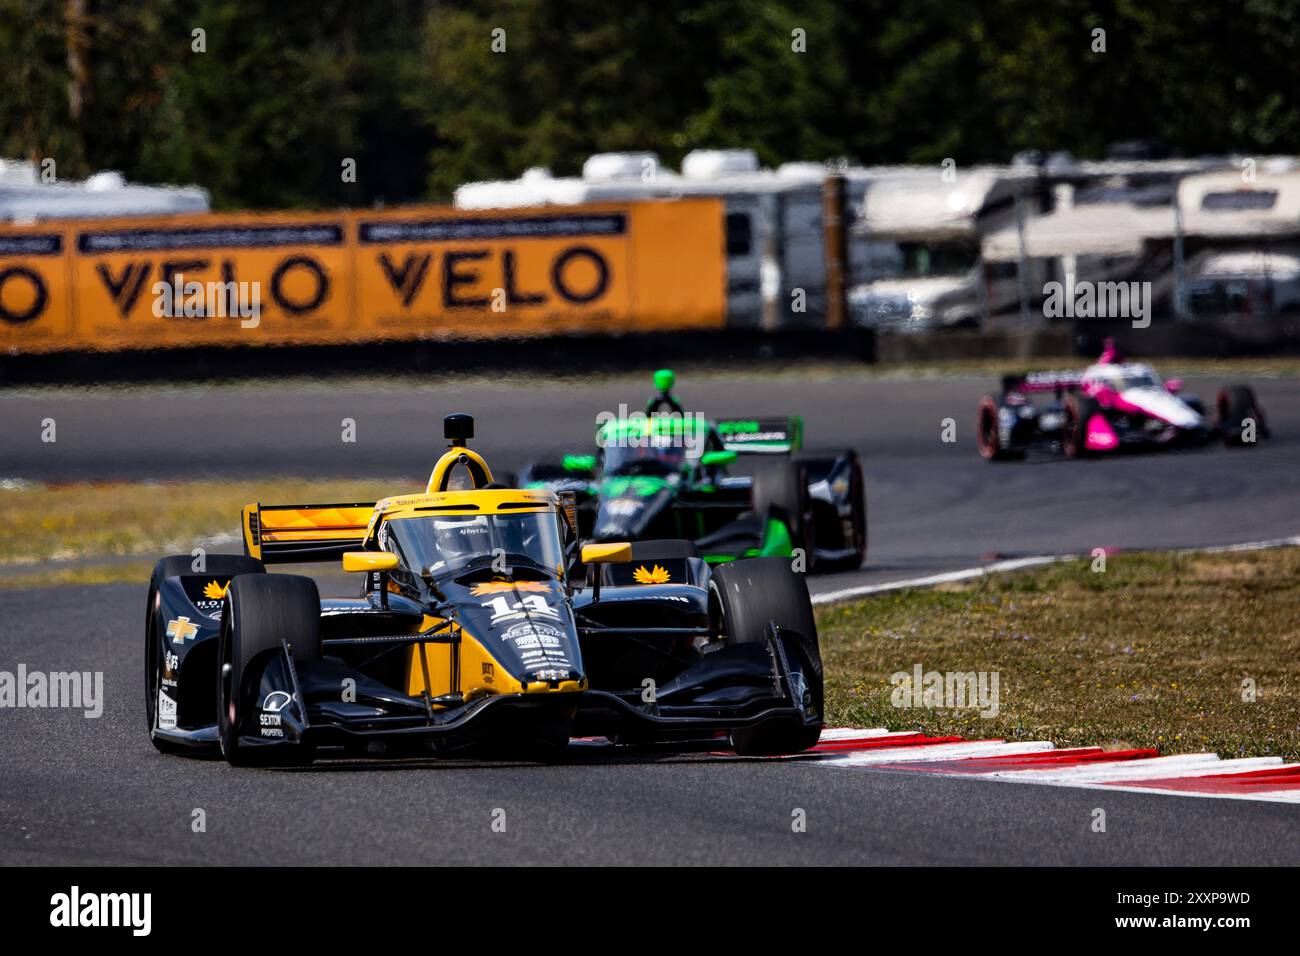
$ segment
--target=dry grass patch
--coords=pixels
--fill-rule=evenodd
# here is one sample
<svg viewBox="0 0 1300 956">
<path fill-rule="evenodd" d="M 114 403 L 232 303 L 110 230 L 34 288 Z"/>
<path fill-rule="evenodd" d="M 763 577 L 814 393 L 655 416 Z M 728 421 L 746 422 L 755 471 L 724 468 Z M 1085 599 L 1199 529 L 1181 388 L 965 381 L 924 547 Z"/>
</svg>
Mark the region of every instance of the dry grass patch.
<svg viewBox="0 0 1300 956">
<path fill-rule="evenodd" d="M 240 551 L 239 526 L 241 507 L 251 502 L 273 503 L 370 501 L 404 489 L 421 490 L 412 481 L 364 479 L 358 480 L 314 480 L 274 479 L 254 481 L 200 481 L 169 483 L 73 483 L 53 485 L 24 485 L 0 490 L 0 524 L 6 531 L 0 542 L 0 566 L 74 561 L 134 555 L 154 555 L 189 550 L 197 542 L 211 541 L 215 551 Z"/>
<path fill-rule="evenodd" d="M 921 729 L 927 732 L 1013 739 L 1050 739 L 1063 746 L 1085 744 L 1158 746 L 1166 753 L 1214 750 L 1224 755 L 1300 755 L 1300 548 L 1267 551 L 1185 555 L 1139 554 L 1109 557 L 1105 573 L 1093 573 L 1090 561 L 1070 562 L 1032 571 L 995 575 L 963 585 L 889 593 L 858 603 L 819 608 L 818 617 L 827 677 L 827 711 L 831 723 Z M 925 671 L 998 672 L 1000 713 L 984 719 L 973 711 L 892 707 L 892 674 L 911 671 L 918 662 Z"/>
</svg>

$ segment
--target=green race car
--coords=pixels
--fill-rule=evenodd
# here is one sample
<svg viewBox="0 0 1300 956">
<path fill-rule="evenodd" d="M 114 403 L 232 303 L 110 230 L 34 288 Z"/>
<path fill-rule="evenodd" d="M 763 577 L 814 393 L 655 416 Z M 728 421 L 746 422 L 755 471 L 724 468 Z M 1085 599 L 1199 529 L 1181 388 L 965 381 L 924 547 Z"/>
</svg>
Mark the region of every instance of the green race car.
<svg viewBox="0 0 1300 956">
<path fill-rule="evenodd" d="M 591 542 L 680 538 L 690 539 L 710 564 L 761 556 L 789 556 L 802 571 L 852 570 L 860 566 L 867 550 L 867 514 L 863 475 L 856 453 L 850 449 L 822 453 L 801 451 L 803 422 L 799 416 L 738 418 L 709 421 L 700 414 L 686 412 L 673 393 L 675 374 L 664 368 L 653 375 L 656 392 L 643 412 L 598 415 L 595 453 L 567 454 L 555 460 L 529 463 L 519 474 L 520 487 L 575 493 L 580 534 Z M 754 456 L 752 474 L 732 474 L 732 467 L 740 456 Z"/>
</svg>

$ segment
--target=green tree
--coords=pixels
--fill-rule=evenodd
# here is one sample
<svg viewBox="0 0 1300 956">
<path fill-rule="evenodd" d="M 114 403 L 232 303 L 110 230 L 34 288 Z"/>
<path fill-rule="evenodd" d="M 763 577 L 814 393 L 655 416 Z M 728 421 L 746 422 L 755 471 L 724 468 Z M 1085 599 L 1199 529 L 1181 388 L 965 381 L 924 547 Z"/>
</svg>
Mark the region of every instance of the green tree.
<svg viewBox="0 0 1300 956">
<path fill-rule="evenodd" d="M 1097 157 L 1116 139 L 1157 138 L 1188 154 L 1237 151 L 1248 154 L 1300 151 L 1300 106 L 1295 96 L 1300 47 L 1300 0 L 1245 0 L 1229 6 L 1170 0 L 807 0 L 629 0 L 614 6 L 594 0 L 314 0 L 262 4 L 233 0 L 0 0 L 0 73 L 8 83 L 0 104 L 0 150 L 6 156 L 56 160 L 61 177 L 115 167 L 134 180 L 201 183 L 222 207 L 325 206 L 447 198 L 462 181 L 515 176 L 533 164 L 571 175 L 593 151 L 654 150 L 670 165 L 693 147 L 753 147 L 765 164 L 844 157 L 867 163 L 1004 162 L 1018 149 L 1037 148 Z M 356 160 L 357 182 L 344 182 L 341 163 Z M 205 30 L 206 52 L 193 50 L 193 30 Z M 1105 51 L 1094 49 L 1094 30 L 1105 30 Z"/>
</svg>

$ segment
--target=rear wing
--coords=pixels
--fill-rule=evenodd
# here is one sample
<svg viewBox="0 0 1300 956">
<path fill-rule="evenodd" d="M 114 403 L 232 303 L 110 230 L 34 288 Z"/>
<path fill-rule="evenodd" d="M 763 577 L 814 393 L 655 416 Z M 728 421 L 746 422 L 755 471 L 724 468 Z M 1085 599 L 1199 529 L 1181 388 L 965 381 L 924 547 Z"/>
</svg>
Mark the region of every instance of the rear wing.
<svg viewBox="0 0 1300 956">
<path fill-rule="evenodd" d="M 783 418 L 750 418 L 718 420 L 715 424 L 725 450 L 741 453 L 786 454 L 797 451 L 802 447 L 803 423 L 801 416 L 791 416 Z"/>
<path fill-rule="evenodd" d="M 1031 393 L 1065 391 L 1080 388 L 1085 372 L 1077 370 L 1057 370 L 1051 371 L 1033 372 L 1021 375 L 1003 375 L 1002 386 L 1004 394 L 1012 392 Z"/>
<path fill-rule="evenodd" d="M 267 563 L 295 563 L 339 560 L 344 552 L 359 549 L 365 540 L 375 502 L 362 503 L 278 505 L 249 504 L 242 510 L 242 526 L 246 553 Z"/>
</svg>

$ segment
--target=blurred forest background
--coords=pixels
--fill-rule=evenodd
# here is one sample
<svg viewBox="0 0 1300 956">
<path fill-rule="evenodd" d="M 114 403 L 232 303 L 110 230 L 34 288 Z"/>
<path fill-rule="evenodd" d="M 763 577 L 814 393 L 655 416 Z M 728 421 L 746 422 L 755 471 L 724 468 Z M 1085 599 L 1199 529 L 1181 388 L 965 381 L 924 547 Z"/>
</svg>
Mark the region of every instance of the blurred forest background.
<svg viewBox="0 0 1300 956">
<path fill-rule="evenodd" d="M 765 164 L 844 157 L 861 163 L 1006 161 L 1021 149 L 1068 150 L 1081 157 L 1101 157 L 1113 140 L 1158 139 L 1179 153 L 1274 153 L 1300 150 L 1300 0 L 1007 0 L 979 3 L 956 0 L 713 0 L 610 3 L 606 0 L 369 0 L 288 0 L 272 3 L 219 0 L 0 0 L 0 157 L 55 160 L 60 179 L 111 167 L 140 182 L 196 183 L 209 189 L 217 208 L 316 207 L 446 199 L 462 181 L 515 176 L 532 164 L 573 175 L 592 152 L 647 148 L 671 165 L 696 147 L 753 147 Z M 357 182 L 343 183 L 339 167 L 346 156 L 357 161 Z M 505 52 L 492 51 L 493 29 L 504 29 Z M 205 53 L 192 50 L 194 29 L 204 30 Z M 805 31 L 805 52 L 793 51 L 795 29 Z M 1105 52 L 1094 52 L 1096 28 L 1104 30 Z"/>
</svg>

